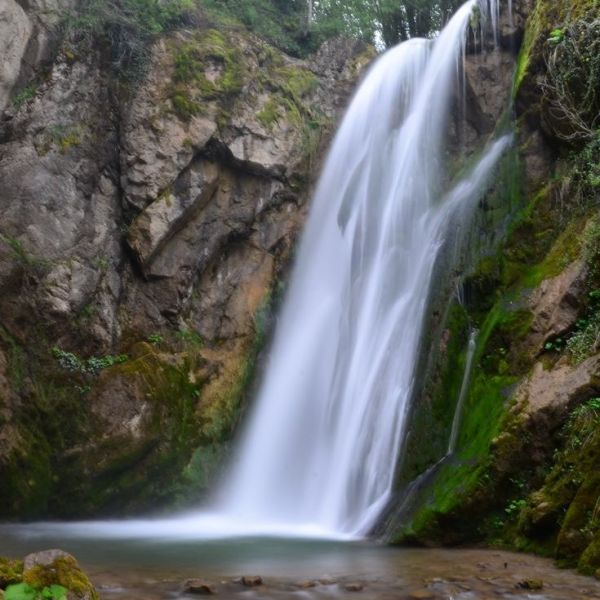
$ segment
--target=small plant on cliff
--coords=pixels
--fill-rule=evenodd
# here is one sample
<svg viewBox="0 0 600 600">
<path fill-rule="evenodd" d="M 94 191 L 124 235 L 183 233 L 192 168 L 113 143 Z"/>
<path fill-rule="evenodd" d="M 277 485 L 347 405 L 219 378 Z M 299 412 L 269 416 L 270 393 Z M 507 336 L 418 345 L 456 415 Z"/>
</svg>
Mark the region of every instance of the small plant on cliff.
<svg viewBox="0 0 600 600">
<path fill-rule="evenodd" d="M 16 109 L 20 108 L 22 105 L 31 100 L 35 97 L 36 90 L 37 88 L 35 84 L 30 84 L 21 90 L 17 95 L 13 97 L 12 102 L 13 107 Z"/>
<path fill-rule="evenodd" d="M 518 515 L 522 509 L 527 506 L 527 501 L 524 499 L 516 499 L 518 500 L 513 500 L 509 502 L 509 504 L 505 507 L 504 512 L 510 517 L 514 517 Z"/>
<path fill-rule="evenodd" d="M 160 345 L 164 340 L 164 337 L 160 334 L 152 334 L 147 337 L 147 341 L 152 344 L 156 346 Z"/>
<path fill-rule="evenodd" d="M 108 355 L 100 357 L 93 356 L 87 359 L 82 359 L 73 353 L 65 351 L 55 346 L 52 349 L 51 353 L 57 360 L 60 366 L 64 369 L 71 372 L 90 375 L 95 375 L 104 369 L 117 364 L 121 364 L 127 361 L 128 357 L 126 354 Z"/>
</svg>

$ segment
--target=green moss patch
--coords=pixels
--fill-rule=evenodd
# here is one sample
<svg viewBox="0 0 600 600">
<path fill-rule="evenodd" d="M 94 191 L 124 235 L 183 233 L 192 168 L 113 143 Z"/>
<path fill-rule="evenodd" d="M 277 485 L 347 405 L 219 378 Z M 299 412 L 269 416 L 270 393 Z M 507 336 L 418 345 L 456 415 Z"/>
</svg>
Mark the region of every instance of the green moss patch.
<svg viewBox="0 0 600 600">
<path fill-rule="evenodd" d="M 234 96 L 240 92 L 244 84 L 245 67 L 242 55 L 234 43 L 221 32 L 213 29 L 197 32 L 186 41 L 173 41 L 172 46 L 174 66 L 173 85 L 170 91 L 170 99 L 174 112 L 181 118 L 185 120 L 206 110 L 206 103 L 215 100 L 225 101 L 229 97 Z"/>
</svg>

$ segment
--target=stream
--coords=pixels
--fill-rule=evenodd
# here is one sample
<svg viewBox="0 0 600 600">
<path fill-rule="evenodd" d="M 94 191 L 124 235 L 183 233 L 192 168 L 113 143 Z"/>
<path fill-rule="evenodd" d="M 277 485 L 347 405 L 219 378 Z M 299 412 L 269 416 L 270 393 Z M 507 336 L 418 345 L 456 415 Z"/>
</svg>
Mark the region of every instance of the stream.
<svg viewBox="0 0 600 600">
<path fill-rule="evenodd" d="M 489 600 L 494 599 L 571 600 L 600 599 L 600 582 L 554 566 L 552 561 L 529 555 L 483 549 L 433 549 L 389 547 L 365 541 L 337 542 L 274 538 L 233 538 L 224 540 L 168 541 L 164 539 L 129 539 L 58 538 L 40 534 L 32 535 L 27 526 L 8 526 L 0 527 L 0 555 L 23 556 L 30 552 L 58 547 L 75 555 L 104 600 L 190 599 L 198 596 L 184 593 L 184 581 L 189 578 L 199 578 L 209 583 L 215 594 L 224 599 L 245 598 L 356 598 L 368 600 L 417 599 Z M 250 587 L 239 580 L 243 577 L 262 577 L 262 584 Z"/>
</svg>

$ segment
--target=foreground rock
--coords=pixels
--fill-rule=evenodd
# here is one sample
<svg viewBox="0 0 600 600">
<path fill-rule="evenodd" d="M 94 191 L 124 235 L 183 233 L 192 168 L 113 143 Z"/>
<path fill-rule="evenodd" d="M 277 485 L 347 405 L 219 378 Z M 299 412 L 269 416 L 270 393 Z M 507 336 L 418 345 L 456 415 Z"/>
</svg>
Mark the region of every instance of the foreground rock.
<svg viewBox="0 0 600 600">
<path fill-rule="evenodd" d="M 66 590 L 68 600 L 98 600 L 98 596 L 93 586 L 72 555 L 57 549 L 53 549 L 27 555 L 21 562 L 0 557 L 0 590 L 5 590 L 11 586 L 26 586 L 28 590 L 42 594 L 47 593 L 51 586 L 60 586 Z"/>
</svg>

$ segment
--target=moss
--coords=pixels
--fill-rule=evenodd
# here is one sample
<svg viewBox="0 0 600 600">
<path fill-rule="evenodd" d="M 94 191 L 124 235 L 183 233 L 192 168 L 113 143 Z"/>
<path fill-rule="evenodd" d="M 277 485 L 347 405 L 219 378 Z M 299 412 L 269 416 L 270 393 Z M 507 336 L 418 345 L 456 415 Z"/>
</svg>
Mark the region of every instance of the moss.
<svg viewBox="0 0 600 600">
<path fill-rule="evenodd" d="M 65 154 L 73 147 L 79 146 L 83 143 L 85 136 L 85 130 L 83 126 L 77 123 L 65 125 L 60 124 L 48 126 L 41 136 L 36 140 L 35 145 L 37 151 L 40 156 L 48 154 L 53 148 L 58 150 L 61 154 Z"/>
<path fill-rule="evenodd" d="M 277 123 L 280 117 L 280 103 L 274 98 L 269 98 L 262 109 L 262 110 L 257 113 L 256 118 L 266 129 L 271 130 L 276 122 Z"/>
<path fill-rule="evenodd" d="M 593 539 L 581 555 L 578 562 L 578 569 L 583 573 L 589 575 L 594 575 L 598 576 L 598 570 L 600 567 L 600 531 L 597 531 Z"/>
<path fill-rule="evenodd" d="M 22 581 L 23 569 L 23 561 L 19 560 L 14 560 L 0 556 L 0 589 L 5 589 L 8 585 L 20 583 Z"/>
<path fill-rule="evenodd" d="M 61 585 L 78 597 L 88 596 L 92 600 L 98 600 L 98 596 L 95 591 L 89 579 L 80 568 L 76 560 L 70 556 L 63 556 L 58 558 L 48 565 L 37 565 L 27 570 L 23 574 L 23 581 L 39 590 L 54 584 Z"/>
<path fill-rule="evenodd" d="M 223 101 L 241 91 L 244 83 L 244 63 L 242 55 L 235 45 L 221 32 L 212 29 L 196 33 L 186 41 L 173 44 L 173 59 L 174 63 L 173 86 L 169 93 L 174 112 L 181 118 L 187 121 L 191 116 L 202 113 L 204 102 L 214 100 Z"/>
<path fill-rule="evenodd" d="M 202 108 L 201 104 L 193 100 L 183 91 L 174 94 L 171 99 L 173 110 L 181 120 L 189 120 L 192 116 L 202 113 Z"/>
<path fill-rule="evenodd" d="M 261 88 L 272 93 L 268 103 L 277 105 L 282 108 L 292 122 L 299 126 L 307 118 L 312 115 L 312 108 L 307 103 L 307 99 L 317 84 L 317 78 L 310 70 L 301 67 L 283 66 L 275 66 L 262 72 L 259 77 L 259 83 Z"/>
<path fill-rule="evenodd" d="M 468 394 L 465 402 L 456 455 L 444 461 L 437 470 L 432 482 L 422 493 L 420 506 L 394 541 L 421 540 L 439 540 L 449 536 L 442 523 L 452 520 L 453 532 L 449 535 L 458 539 L 474 539 L 481 535 L 476 522 L 472 517 L 461 517 L 458 513 L 467 505 L 472 507 L 473 499 L 488 485 L 492 443 L 503 428 L 512 384 L 516 381 L 516 376 L 490 372 L 488 349 L 489 340 L 495 331 L 512 320 L 514 315 L 508 314 L 499 302 L 490 313 L 482 326 L 478 336 L 474 357 L 474 369 Z M 481 367 L 487 359 L 488 369 Z"/>
<path fill-rule="evenodd" d="M 439 339 L 434 340 L 432 345 L 435 349 L 435 356 L 432 361 L 432 367 L 419 403 L 414 407 L 410 416 L 408 428 L 411 432 L 408 438 L 401 471 L 396 484 L 400 489 L 440 459 L 446 452 L 456 405 L 464 373 L 469 324 L 466 310 L 457 302 L 452 302 L 447 311 L 444 330 Z M 421 444 L 425 437 L 431 441 L 427 444 Z"/>
</svg>

